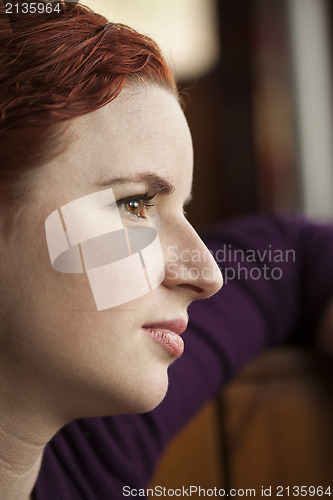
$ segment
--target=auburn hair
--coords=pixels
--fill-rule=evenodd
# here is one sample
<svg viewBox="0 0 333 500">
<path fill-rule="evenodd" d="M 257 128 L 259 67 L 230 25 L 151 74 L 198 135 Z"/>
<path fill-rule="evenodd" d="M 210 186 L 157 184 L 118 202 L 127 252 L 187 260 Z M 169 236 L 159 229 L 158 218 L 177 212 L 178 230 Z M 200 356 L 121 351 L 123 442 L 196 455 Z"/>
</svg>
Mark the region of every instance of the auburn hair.
<svg viewBox="0 0 333 500">
<path fill-rule="evenodd" d="M 61 12 L 13 15 L 9 20 L 4 13 L 4 6 L 0 7 L 0 202 L 2 206 L 11 206 L 27 194 L 27 177 L 47 160 L 60 152 L 65 121 L 93 111 L 105 105 L 117 97 L 127 82 L 154 82 L 177 94 L 177 89 L 173 75 L 156 44 L 149 38 L 122 24 L 109 23 L 106 18 L 79 4 L 61 2 Z"/>
</svg>

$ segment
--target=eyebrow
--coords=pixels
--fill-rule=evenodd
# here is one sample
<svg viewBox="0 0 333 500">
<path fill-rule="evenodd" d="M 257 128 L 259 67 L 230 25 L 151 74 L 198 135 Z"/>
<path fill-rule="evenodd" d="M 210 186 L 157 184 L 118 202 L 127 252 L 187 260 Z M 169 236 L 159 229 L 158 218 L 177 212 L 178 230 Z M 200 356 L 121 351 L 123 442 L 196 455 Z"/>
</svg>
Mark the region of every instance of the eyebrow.
<svg viewBox="0 0 333 500">
<path fill-rule="evenodd" d="M 101 182 L 97 183 L 97 186 L 103 188 L 109 187 L 115 184 L 136 183 L 143 183 L 147 184 L 149 188 L 157 193 L 169 194 L 174 193 L 175 187 L 163 178 L 155 174 L 151 173 L 141 173 L 134 176 L 126 177 L 120 177 L 105 179 Z"/>
</svg>

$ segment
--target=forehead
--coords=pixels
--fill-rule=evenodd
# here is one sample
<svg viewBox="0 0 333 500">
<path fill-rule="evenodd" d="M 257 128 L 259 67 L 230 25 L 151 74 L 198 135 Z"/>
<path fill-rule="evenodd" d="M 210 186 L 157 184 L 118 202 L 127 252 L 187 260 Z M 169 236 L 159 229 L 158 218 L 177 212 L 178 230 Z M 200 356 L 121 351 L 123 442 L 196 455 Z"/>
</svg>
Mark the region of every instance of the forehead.
<svg viewBox="0 0 333 500">
<path fill-rule="evenodd" d="M 75 171 L 75 161 L 77 157 L 82 157 L 81 167 L 85 169 L 88 180 L 94 181 L 97 174 L 101 178 L 110 176 L 110 169 L 115 174 L 122 176 L 135 175 L 139 170 L 152 171 L 158 170 L 161 176 L 173 175 L 173 171 L 178 168 L 180 164 L 192 167 L 192 146 L 191 137 L 185 117 L 175 96 L 169 92 L 157 86 L 125 88 L 117 98 L 107 105 L 88 115 L 83 116 L 76 120 L 72 128 L 73 140 L 70 154 Z"/>
<path fill-rule="evenodd" d="M 131 178 L 143 173 L 157 175 L 175 187 L 174 193 L 184 200 L 191 192 L 193 162 L 193 151 L 191 137 L 185 117 L 175 96 L 161 87 L 147 85 L 126 88 L 109 104 L 93 112 L 68 122 L 65 139 L 65 148 L 62 154 L 52 160 L 39 170 L 35 180 L 35 194 L 37 199 L 48 206 L 49 214 L 56 208 L 75 199 L 95 192 L 111 178 Z M 124 188 L 120 194 L 117 186 L 115 196 L 134 194 L 129 192 L 123 194 Z"/>
</svg>

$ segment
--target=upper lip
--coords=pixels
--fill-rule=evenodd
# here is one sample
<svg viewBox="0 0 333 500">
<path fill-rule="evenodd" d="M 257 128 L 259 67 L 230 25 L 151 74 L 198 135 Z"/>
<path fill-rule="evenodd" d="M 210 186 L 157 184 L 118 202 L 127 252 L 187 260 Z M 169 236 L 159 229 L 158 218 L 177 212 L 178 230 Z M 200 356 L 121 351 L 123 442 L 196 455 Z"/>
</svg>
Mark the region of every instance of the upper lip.
<svg viewBox="0 0 333 500">
<path fill-rule="evenodd" d="M 161 321 L 143 325 L 143 328 L 152 329 L 157 329 L 168 330 L 180 335 L 186 330 L 188 324 L 188 320 L 181 318 L 171 320 Z"/>
</svg>

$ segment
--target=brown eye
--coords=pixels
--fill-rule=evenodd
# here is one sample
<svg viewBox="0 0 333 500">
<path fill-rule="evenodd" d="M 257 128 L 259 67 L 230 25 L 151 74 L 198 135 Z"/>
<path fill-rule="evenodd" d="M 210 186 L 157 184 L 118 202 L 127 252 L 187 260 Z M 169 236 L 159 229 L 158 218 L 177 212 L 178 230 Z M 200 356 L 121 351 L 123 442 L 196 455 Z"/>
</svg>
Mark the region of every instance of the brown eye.
<svg viewBox="0 0 333 500">
<path fill-rule="evenodd" d="M 153 197 L 154 199 L 156 193 L 150 194 L 147 192 L 139 195 L 135 195 L 132 197 L 128 197 L 118 200 L 117 203 L 118 208 L 130 215 L 139 219 L 147 219 L 147 214 L 149 209 L 155 205 L 152 203 Z"/>
<path fill-rule="evenodd" d="M 141 202 L 138 200 L 131 200 L 125 204 L 125 209 L 131 214 L 140 216 L 141 208 Z"/>
</svg>

